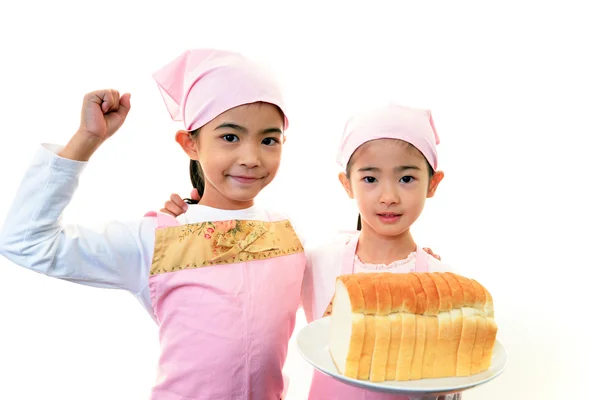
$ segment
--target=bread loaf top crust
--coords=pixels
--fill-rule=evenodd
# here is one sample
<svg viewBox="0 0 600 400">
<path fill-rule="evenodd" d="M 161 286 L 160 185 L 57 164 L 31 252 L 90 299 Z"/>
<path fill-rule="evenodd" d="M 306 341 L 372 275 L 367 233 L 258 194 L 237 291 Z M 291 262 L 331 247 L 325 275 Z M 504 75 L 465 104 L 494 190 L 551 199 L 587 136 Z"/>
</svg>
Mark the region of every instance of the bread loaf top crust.
<svg viewBox="0 0 600 400">
<path fill-rule="evenodd" d="M 336 279 L 343 283 L 349 295 L 352 308 L 352 312 L 381 316 L 399 312 L 424 315 L 435 315 L 455 309 L 472 308 L 480 315 L 493 318 L 493 299 L 489 292 L 477 281 L 449 272 L 437 273 L 411 273 L 405 274 L 383 273 L 360 273 L 340 276 Z"/>
</svg>

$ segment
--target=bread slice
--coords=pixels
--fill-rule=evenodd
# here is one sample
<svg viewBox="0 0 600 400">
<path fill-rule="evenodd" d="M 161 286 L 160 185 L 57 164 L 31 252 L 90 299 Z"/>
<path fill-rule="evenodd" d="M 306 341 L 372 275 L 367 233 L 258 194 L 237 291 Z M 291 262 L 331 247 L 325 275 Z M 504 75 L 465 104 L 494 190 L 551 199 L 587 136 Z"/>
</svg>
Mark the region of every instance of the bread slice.
<svg viewBox="0 0 600 400">
<path fill-rule="evenodd" d="M 398 285 L 388 280 L 388 290 L 390 294 L 390 312 L 389 316 L 390 324 L 390 339 L 386 367 L 386 380 L 395 380 L 398 363 L 398 354 L 399 354 L 402 341 L 402 316 L 401 311 L 404 303 L 403 296 L 407 287 L 399 284 Z M 390 286 L 397 288 L 394 291 L 390 290 Z M 388 278 L 390 279 L 394 279 L 394 275 Z"/>
<path fill-rule="evenodd" d="M 341 277 L 336 281 L 336 288 L 333 302 L 331 319 L 330 340 L 330 352 L 336 366 L 339 371 L 344 371 L 344 375 L 354 379 L 358 378 L 359 365 L 364 341 L 365 330 L 364 300 L 361 288 L 354 276 L 350 275 L 349 276 Z"/>
<path fill-rule="evenodd" d="M 369 379 L 374 382 L 381 382 L 386 381 L 388 354 L 389 354 L 391 337 L 391 321 L 390 317 L 391 305 L 391 296 L 387 280 L 377 275 L 372 281 L 375 289 L 377 305 L 374 327 L 375 331 L 375 337 L 371 362 L 371 367 Z"/>
</svg>

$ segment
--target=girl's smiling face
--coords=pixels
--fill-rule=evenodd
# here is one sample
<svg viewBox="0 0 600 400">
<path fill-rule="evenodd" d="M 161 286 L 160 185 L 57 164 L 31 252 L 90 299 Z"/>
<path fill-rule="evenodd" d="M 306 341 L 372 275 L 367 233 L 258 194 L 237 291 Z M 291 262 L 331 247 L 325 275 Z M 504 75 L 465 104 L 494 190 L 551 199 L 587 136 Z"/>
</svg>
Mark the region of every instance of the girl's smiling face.
<svg viewBox="0 0 600 400">
<path fill-rule="evenodd" d="M 417 219 L 423 210 L 426 198 L 434 196 L 438 185 L 443 178 L 443 171 L 433 172 L 425 158 L 414 146 L 401 140 L 393 139 L 377 139 L 365 143 L 356 150 L 350 159 L 346 174 L 341 172 L 339 178 L 349 197 L 356 200 L 362 220 L 362 230 L 371 231 L 384 236 L 398 236 L 406 232 Z"/>
<path fill-rule="evenodd" d="M 253 206 L 254 197 L 275 178 L 279 168 L 284 140 L 284 121 L 282 113 L 278 107 L 267 103 L 253 103 L 236 107 L 224 112 L 202 127 L 199 132 L 191 135 L 184 131 L 177 132 L 177 140 L 192 160 L 199 160 L 204 175 L 205 189 L 200 204 L 223 209 L 241 209 Z"/>
</svg>

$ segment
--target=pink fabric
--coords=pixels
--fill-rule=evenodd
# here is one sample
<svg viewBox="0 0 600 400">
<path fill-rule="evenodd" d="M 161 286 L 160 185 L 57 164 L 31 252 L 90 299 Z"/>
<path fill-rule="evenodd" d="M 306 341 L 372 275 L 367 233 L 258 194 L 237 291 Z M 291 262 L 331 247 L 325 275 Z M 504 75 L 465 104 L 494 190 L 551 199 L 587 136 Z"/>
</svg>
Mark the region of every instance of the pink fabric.
<svg viewBox="0 0 600 400">
<path fill-rule="evenodd" d="M 180 225 L 176 218 L 168 214 L 153 212 L 149 212 L 145 214 L 145 217 L 156 217 L 157 219 L 157 227 L 167 227 Z"/>
<path fill-rule="evenodd" d="M 440 142 L 430 111 L 391 104 L 386 107 L 380 108 L 354 116 L 348 121 L 339 147 L 337 161 L 340 166 L 345 169 L 353 153 L 363 144 L 369 141 L 383 138 L 400 139 L 413 145 L 423 154 L 435 171 L 438 165 L 438 158 L 436 146 Z"/>
<path fill-rule="evenodd" d="M 172 119 L 176 121 L 182 121 L 185 130 L 193 130 L 201 127 L 222 113 L 237 106 L 258 102 L 270 103 L 279 107 L 284 115 L 284 125 L 287 130 L 288 121 L 282 95 L 278 84 L 269 72 L 263 67 L 237 53 L 214 49 L 194 49 L 186 51 L 158 71 L 153 74 Z"/>
<path fill-rule="evenodd" d="M 341 382 L 314 369 L 313 377 L 309 394 L 309 400 L 379 400 L 408 400 L 408 396 L 379 393 L 358 388 Z M 342 258 L 342 275 L 350 274 L 354 273 L 354 260 L 358 242 L 359 232 L 351 237 L 350 241 L 346 245 Z M 416 272 L 428 272 L 428 256 L 426 252 L 418 247 L 417 252 L 415 268 Z M 327 303 L 323 308 L 327 308 Z"/>
<path fill-rule="evenodd" d="M 287 355 L 288 343 L 295 326 L 295 317 L 300 299 L 300 287 L 306 261 L 303 253 L 265 260 L 184 270 L 152 276 L 149 285 L 153 305 L 159 326 L 160 355 L 157 381 L 152 391 L 151 400 L 188 400 L 251 399 L 280 400 L 285 394 L 285 385 L 282 370 Z M 171 226 L 173 219 L 159 218 L 159 228 Z"/>
</svg>

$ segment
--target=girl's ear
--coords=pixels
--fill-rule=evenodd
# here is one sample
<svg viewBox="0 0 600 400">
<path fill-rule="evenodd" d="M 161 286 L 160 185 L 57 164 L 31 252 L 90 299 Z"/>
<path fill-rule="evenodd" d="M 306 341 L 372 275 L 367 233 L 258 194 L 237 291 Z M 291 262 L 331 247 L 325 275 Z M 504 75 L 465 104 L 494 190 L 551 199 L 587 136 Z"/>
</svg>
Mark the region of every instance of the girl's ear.
<svg viewBox="0 0 600 400">
<path fill-rule="evenodd" d="M 347 194 L 351 199 L 354 199 L 354 197 L 350 182 L 348 178 L 345 173 L 341 172 L 340 172 L 338 176 L 338 178 L 343 187 Z"/>
<path fill-rule="evenodd" d="M 439 184 L 442 180 L 444 178 L 444 174 L 443 171 L 436 171 L 432 177 L 431 178 L 429 183 L 429 187 L 427 193 L 427 198 L 429 198 L 433 197 L 436 191 Z"/>
<path fill-rule="evenodd" d="M 194 160 L 198 160 L 198 154 L 196 145 L 196 141 L 192 138 L 188 131 L 181 130 L 176 133 L 175 139 L 176 140 L 190 159 Z"/>
</svg>

